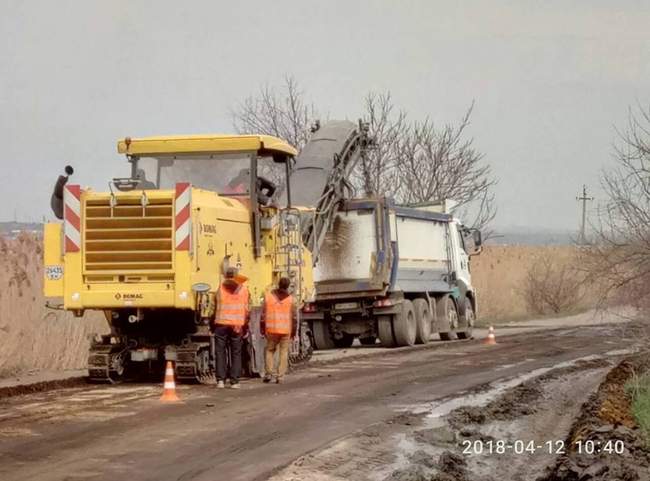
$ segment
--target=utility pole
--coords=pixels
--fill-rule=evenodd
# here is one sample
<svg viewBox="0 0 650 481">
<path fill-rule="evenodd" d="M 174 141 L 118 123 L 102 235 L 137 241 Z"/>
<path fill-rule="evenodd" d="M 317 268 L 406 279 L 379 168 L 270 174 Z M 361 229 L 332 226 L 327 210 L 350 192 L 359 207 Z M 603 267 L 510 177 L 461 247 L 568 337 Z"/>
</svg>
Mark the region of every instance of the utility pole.
<svg viewBox="0 0 650 481">
<path fill-rule="evenodd" d="M 582 214 L 580 232 L 578 242 L 581 246 L 586 244 L 586 231 L 585 233 L 586 225 L 586 205 L 587 201 L 592 201 L 595 199 L 592 197 L 587 197 L 587 190 L 586 185 L 583 185 L 582 195 L 575 199 L 582 202 Z"/>
</svg>

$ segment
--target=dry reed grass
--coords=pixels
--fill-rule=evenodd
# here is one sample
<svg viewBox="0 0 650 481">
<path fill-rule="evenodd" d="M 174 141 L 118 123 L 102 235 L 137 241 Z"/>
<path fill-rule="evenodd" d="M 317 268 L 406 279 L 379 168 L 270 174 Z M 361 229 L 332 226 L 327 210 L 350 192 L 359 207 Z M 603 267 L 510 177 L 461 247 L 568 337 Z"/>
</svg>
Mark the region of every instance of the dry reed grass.
<svg viewBox="0 0 650 481">
<path fill-rule="evenodd" d="M 34 369 L 72 369 L 85 367 L 90 333 L 107 331 L 108 326 L 102 314 L 98 313 L 88 313 L 82 318 L 75 318 L 71 314 L 46 308 L 42 291 L 43 279 L 42 247 L 41 240 L 29 234 L 21 234 L 17 239 L 0 238 L 0 347 L 0 377 Z"/>
</svg>

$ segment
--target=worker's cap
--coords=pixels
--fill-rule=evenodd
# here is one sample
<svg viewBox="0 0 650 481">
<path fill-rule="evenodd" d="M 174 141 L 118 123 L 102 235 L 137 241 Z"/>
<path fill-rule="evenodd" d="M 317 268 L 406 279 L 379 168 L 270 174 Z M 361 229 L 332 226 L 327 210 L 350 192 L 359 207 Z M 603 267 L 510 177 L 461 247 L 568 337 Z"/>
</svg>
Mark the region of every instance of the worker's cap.
<svg viewBox="0 0 650 481">
<path fill-rule="evenodd" d="M 226 270 L 225 275 L 225 279 L 233 281 L 239 284 L 241 284 L 245 283 L 248 279 L 248 277 L 244 276 L 245 275 L 239 273 L 237 269 L 233 267 L 228 267 Z"/>
</svg>

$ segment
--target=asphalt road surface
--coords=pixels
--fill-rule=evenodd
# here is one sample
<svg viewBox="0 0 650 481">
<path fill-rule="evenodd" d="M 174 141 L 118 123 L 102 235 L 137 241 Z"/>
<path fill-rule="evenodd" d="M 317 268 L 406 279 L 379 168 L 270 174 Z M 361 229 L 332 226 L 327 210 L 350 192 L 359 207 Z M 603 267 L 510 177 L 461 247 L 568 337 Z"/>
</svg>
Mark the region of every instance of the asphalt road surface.
<svg viewBox="0 0 650 481">
<path fill-rule="evenodd" d="M 14 397 L 0 400 L 0 480 L 104 480 L 127 479 L 150 480 L 249 480 L 266 479 L 298 457 L 373 423 L 390 418 L 406 406 L 419 405 L 474 389 L 485 384 L 585 356 L 629 348 L 634 339 L 627 329 L 619 325 L 599 325 L 521 333 L 500 338 L 497 346 L 485 346 L 479 341 L 436 343 L 409 349 L 363 351 L 364 355 L 313 363 L 289 377 L 283 385 L 263 385 L 259 379 L 245 381 L 241 390 L 217 390 L 211 386 L 179 386 L 180 404 L 162 404 L 158 401 L 161 385 L 130 384 L 114 386 L 88 386 Z"/>
</svg>

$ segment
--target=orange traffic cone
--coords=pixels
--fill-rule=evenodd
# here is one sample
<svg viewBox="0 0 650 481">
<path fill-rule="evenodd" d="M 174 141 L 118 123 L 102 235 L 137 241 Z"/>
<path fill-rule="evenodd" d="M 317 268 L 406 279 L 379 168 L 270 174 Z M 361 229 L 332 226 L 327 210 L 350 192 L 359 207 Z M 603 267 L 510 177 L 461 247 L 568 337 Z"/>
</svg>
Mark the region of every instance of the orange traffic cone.
<svg viewBox="0 0 650 481">
<path fill-rule="evenodd" d="M 484 344 L 489 345 L 497 345 L 495 336 L 494 329 L 491 325 L 488 331 L 488 335 L 486 339 L 484 340 Z"/>
<path fill-rule="evenodd" d="M 172 361 L 167 361 L 166 370 L 165 369 L 164 388 L 163 393 L 159 401 L 168 402 L 176 402 L 180 401 L 176 393 L 176 388 L 174 378 L 174 371 Z"/>
</svg>

